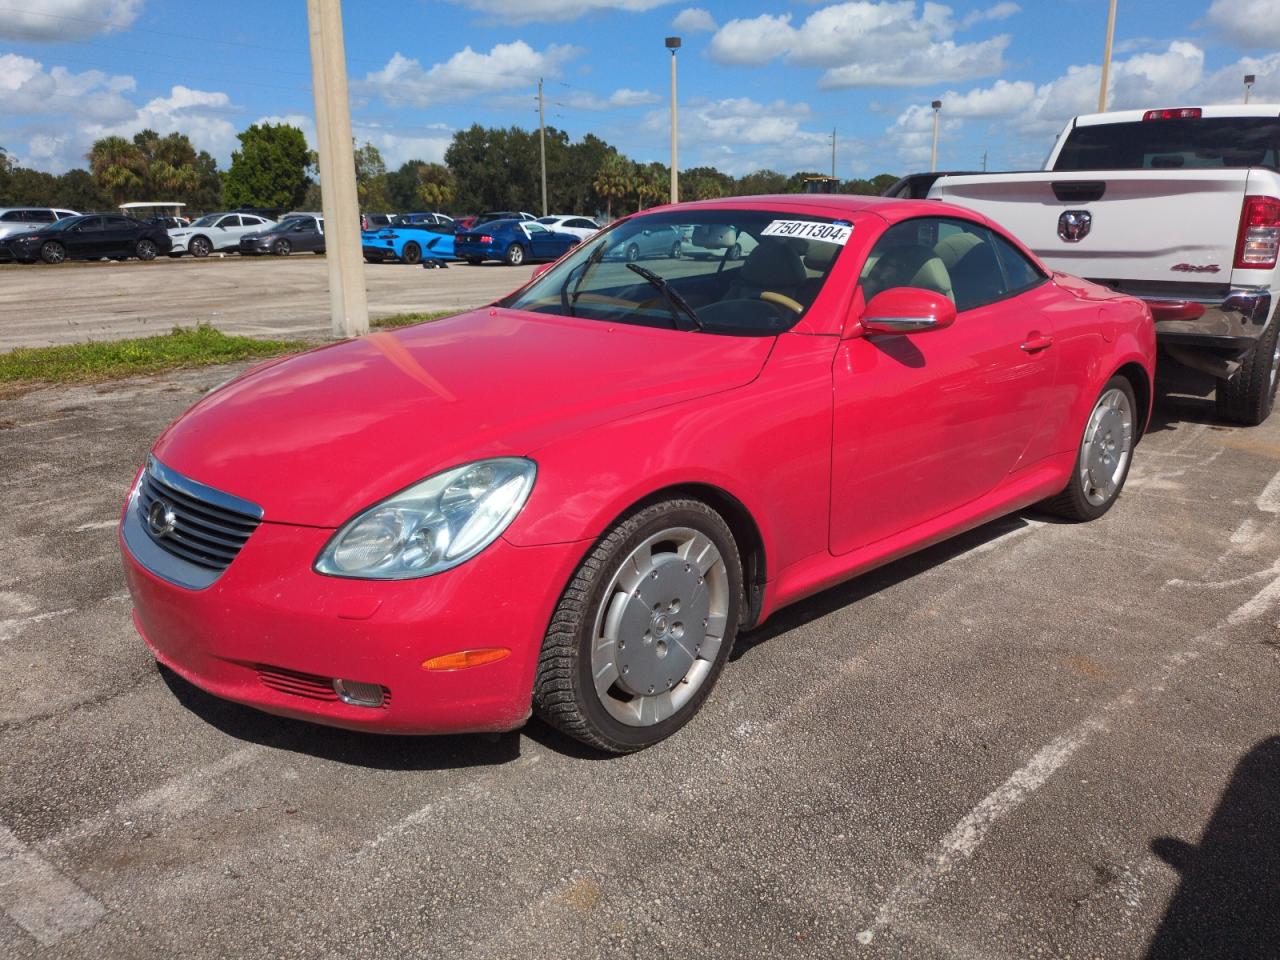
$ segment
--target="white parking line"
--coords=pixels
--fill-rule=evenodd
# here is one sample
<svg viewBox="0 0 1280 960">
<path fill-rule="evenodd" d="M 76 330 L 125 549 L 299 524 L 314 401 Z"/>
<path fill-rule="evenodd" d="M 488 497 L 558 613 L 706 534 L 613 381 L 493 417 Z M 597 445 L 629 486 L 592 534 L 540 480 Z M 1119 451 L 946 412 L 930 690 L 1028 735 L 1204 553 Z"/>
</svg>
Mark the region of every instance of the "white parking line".
<svg viewBox="0 0 1280 960">
<path fill-rule="evenodd" d="M 83 524 L 75 528 L 75 532 L 80 532 L 105 529 L 115 527 L 121 522 L 117 518 L 109 520 Z"/>
<path fill-rule="evenodd" d="M 66 615 L 74 612 L 76 608 L 66 608 L 59 610 L 18 618 L 0 619 L 0 641 L 6 641 L 14 638 L 27 626 Z"/>
<path fill-rule="evenodd" d="M 908 919 L 911 911 L 927 900 L 937 884 L 959 864 L 971 858 L 996 823 L 1017 809 L 1079 751 L 1092 736 L 1107 729 L 1113 717 L 1166 688 L 1173 674 L 1226 642 L 1227 629 L 1259 618 L 1280 600 L 1280 560 L 1264 572 L 1270 579 L 1260 590 L 1203 634 L 1193 639 L 1187 647 L 1166 657 L 1152 679 L 1139 687 L 1132 687 L 1066 733 L 1045 745 L 1027 762 L 969 812 L 942 839 L 928 861 L 909 871 L 879 906 L 870 925 L 856 935 L 860 944 L 870 945 L 879 931 Z"/>
<path fill-rule="evenodd" d="M 0 826 L 0 907 L 12 920 L 44 946 L 52 945 L 67 936 L 81 932 L 95 925 L 107 912 L 103 905 L 21 841 L 7 828 Z"/>
</svg>

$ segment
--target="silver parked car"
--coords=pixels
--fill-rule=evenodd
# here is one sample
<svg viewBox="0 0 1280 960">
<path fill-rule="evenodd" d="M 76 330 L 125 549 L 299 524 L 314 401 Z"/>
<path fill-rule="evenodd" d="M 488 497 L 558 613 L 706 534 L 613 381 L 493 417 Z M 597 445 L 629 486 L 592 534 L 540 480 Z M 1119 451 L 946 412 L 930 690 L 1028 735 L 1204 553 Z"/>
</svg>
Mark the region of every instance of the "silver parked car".
<svg viewBox="0 0 1280 960">
<path fill-rule="evenodd" d="M 76 211 L 64 209 L 43 207 L 14 207 L 10 208 L 0 208 L 0 239 L 17 234 L 31 232 L 65 217 L 79 215 Z"/>
</svg>

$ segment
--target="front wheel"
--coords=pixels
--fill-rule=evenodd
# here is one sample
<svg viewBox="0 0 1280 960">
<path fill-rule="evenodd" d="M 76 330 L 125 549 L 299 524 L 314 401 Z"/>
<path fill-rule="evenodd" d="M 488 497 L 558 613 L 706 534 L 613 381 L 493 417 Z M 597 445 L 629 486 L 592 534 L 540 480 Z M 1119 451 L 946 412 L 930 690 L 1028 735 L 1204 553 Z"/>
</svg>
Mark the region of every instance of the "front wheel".
<svg viewBox="0 0 1280 960">
<path fill-rule="evenodd" d="M 56 241 L 46 241 L 41 247 L 40 254 L 41 258 L 45 263 L 52 264 L 60 264 L 66 260 L 66 251 L 62 244 Z"/>
<path fill-rule="evenodd" d="M 1232 378 L 1218 381 L 1215 396 L 1216 411 L 1222 418 L 1245 425 L 1256 426 L 1268 419 L 1274 406 L 1280 372 L 1280 309 Z"/>
<path fill-rule="evenodd" d="M 635 262 L 639 259 L 640 253 L 638 245 L 631 243 L 626 249 L 625 254 L 627 262 Z"/>
<path fill-rule="evenodd" d="M 401 256 L 402 261 L 407 264 L 414 265 L 418 264 L 422 258 L 421 246 L 414 242 L 405 243 Z"/>
<path fill-rule="evenodd" d="M 292 249 L 290 241 L 285 239 L 281 239 L 276 241 L 272 248 L 272 253 L 277 256 L 286 256 L 290 255 Z"/>
<path fill-rule="evenodd" d="M 212 250 L 212 244 L 208 239 L 202 236 L 198 236 L 191 239 L 188 245 L 188 249 L 194 258 L 203 258 L 208 257 Z"/>
<path fill-rule="evenodd" d="M 670 252 L 670 259 L 679 259 L 682 254 L 682 244 L 678 241 L 672 245 Z"/>
<path fill-rule="evenodd" d="M 525 253 L 523 247 L 517 243 L 512 243 L 506 250 L 504 259 L 507 264 L 513 266 L 519 266 L 525 261 Z"/>
<path fill-rule="evenodd" d="M 155 259 L 158 251 L 155 243 L 148 239 L 140 239 L 135 246 L 135 254 L 139 260 L 146 261 L 150 261 Z"/>
<path fill-rule="evenodd" d="M 1108 380 L 1095 404 L 1085 427 L 1071 478 L 1062 492 L 1039 505 L 1045 510 L 1071 520 L 1086 521 L 1097 519 L 1107 512 L 1115 502 L 1127 478 L 1137 431 L 1136 404 L 1133 388 L 1127 378 L 1117 375 Z"/>
<path fill-rule="evenodd" d="M 667 500 L 648 506 L 615 526 L 583 561 L 563 594 L 543 643 L 534 686 L 534 705 L 540 717 L 563 732 L 603 751 L 623 753 L 642 749 L 671 735 L 691 719 L 709 694 L 730 653 L 737 631 L 743 595 L 741 562 L 732 533 L 721 516 L 700 500 Z"/>
</svg>

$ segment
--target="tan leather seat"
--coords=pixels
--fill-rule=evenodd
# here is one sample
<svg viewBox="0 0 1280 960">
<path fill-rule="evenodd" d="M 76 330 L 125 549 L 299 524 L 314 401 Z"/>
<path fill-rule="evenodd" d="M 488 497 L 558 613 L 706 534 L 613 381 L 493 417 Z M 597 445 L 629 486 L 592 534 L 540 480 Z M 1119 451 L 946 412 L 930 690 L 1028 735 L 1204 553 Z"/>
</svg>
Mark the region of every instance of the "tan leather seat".
<svg viewBox="0 0 1280 960">
<path fill-rule="evenodd" d="M 737 278 L 728 291 L 727 299 L 739 299 L 757 297 L 761 292 L 770 291 L 793 297 L 797 294 L 808 277 L 803 260 L 793 244 L 773 238 L 765 238 L 745 260 Z"/>
<path fill-rule="evenodd" d="M 930 247 L 912 244 L 885 248 L 862 280 L 864 298 L 868 303 L 878 292 L 895 287 L 915 287 L 937 292 L 955 301 L 949 273 L 943 261 Z"/>
</svg>

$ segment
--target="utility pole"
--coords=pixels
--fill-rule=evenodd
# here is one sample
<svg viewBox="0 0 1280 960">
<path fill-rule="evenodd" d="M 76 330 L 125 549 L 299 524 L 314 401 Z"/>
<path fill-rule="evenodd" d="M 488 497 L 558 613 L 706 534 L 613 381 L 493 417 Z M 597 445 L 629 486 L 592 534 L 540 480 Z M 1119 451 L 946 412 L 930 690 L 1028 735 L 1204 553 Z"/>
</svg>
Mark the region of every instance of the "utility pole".
<svg viewBox="0 0 1280 960">
<path fill-rule="evenodd" d="M 831 137 L 832 143 L 831 178 L 834 180 L 836 176 L 836 129 L 834 126 Z"/>
<path fill-rule="evenodd" d="M 548 216 L 545 140 L 544 100 L 543 93 L 543 81 L 540 77 L 538 84 L 539 119 L 540 133 L 541 186 L 542 208 L 542 217 Z"/>
<path fill-rule="evenodd" d="M 931 161 L 930 172 L 936 172 L 937 168 L 937 152 L 939 128 L 939 115 L 942 104 L 942 100 L 934 100 L 931 104 L 933 111 Z"/>
<path fill-rule="evenodd" d="M 982 157 L 982 172 L 987 172 L 988 156 L 988 152 L 985 148 Z"/>
<path fill-rule="evenodd" d="M 1107 108 L 1107 97 L 1117 6 L 1117 0 L 1110 0 L 1107 28 L 1101 72 L 1098 113 L 1105 112 Z"/>
<path fill-rule="evenodd" d="M 1250 100 L 1251 87 L 1256 82 L 1256 75 L 1249 74 L 1244 76 L 1244 103 L 1248 104 Z"/>
<path fill-rule="evenodd" d="M 347 338 L 368 333 L 369 325 L 360 236 L 359 213 L 343 33 L 341 0 L 307 0 L 307 8 L 316 116 L 317 148 L 323 199 L 324 229 L 331 307 L 331 328 L 335 337 Z"/>
<path fill-rule="evenodd" d="M 671 51 L 671 159 L 670 182 L 670 203 L 679 203 L 677 144 L 677 78 L 676 53 L 682 42 L 680 37 L 666 37 L 664 46 Z"/>
</svg>

